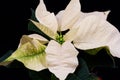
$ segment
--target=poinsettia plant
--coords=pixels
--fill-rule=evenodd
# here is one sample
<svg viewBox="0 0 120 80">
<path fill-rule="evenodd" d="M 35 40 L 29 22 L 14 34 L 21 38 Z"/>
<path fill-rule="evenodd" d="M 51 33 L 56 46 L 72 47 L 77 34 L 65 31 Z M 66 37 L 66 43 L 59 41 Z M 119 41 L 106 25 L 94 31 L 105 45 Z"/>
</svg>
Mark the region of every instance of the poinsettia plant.
<svg viewBox="0 0 120 80">
<path fill-rule="evenodd" d="M 98 80 L 97 76 L 91 74 L 90 70 L 94 67 L 98 65 L 102 65 L 105 66 L 109 65 L 113 67 L 115 66 L 114 58 L 112 57 L 116 57 L 120 58 L 120 52 L 119 54 L 120 48 L 120 34 L 118 30 L 113 25 L 109 23 L 106 19 L 110 11 L 106 11 L 102 12 L 96 11 L 88 13 L 85 13 L 81 11 L 80 1 L 78 0 L 71 0 L 65 9 L 61 11 L 57 14 L 56 15 L 52 12 L 47 11 L 45 4 L 43 0 L 40 0 L 40 2 L 37 7 L 35 11 L 33 9 L 32 11 L 32 15 L 30 19 L 29 18 L 28 29 L 29 30 L 33 32 L 33 34 L 25 35 L 21 36 L 20 42 L 17 49 L 13 52 L 9 52 L 4 56 L 0 59 L 0 65 L 2 65 L 10 67 L 10 63 L 11 64 L 16 60 L 24 65 L 25 68 L 28 69 L 31 79 L 36 80 Z M 99 52 L 104 49 L 105 50 L 105 54 L 110 61 L 110 65 L 109 62 L 105 64 L 106 60 L 102 57 L 103 60 L 101 60 L 103 64 L 100 63 L 89 57 L 98 55 L 99 57 Z"/>
</svg>

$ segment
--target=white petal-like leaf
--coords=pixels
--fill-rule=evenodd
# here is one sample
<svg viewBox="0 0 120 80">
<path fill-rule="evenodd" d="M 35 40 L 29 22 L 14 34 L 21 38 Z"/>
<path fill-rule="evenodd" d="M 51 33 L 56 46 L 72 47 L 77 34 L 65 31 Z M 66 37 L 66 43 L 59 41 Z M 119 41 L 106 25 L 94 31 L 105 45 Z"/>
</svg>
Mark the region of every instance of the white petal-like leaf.
<svg viewBox="0 0 120 80">
<path fill-rule="evenodd" d="M 57 22 L 56 18 L 54 14 L 55 13 L 51 13 L 46 10 L 46 7 L 43 1 L 44 0 L 40 0 L 40 3 L 36 9 L 36 13 L 35 11 L 36 17 L 40 23 L 44 25 L 50 29 L 55 33 L 57 32 L 58 25 Z"/>
<path fill-rule="evenodd" d="M 74 47 L 72 44 L 73 43 L 68 42 L 64 42 L 62 45 L 57 42 L 52 40 L 53 41 L 50 41 L 45 51 L 46 53 L 46 59 L 48 64 L 48 68 L 51 72 L 55 74 L 55 76 L 59 78 L 61 80 L 65 80 L 65 79 L 69 73 L 73 73 L 78 65 L 78 61 L 77 56 L 78 52 Z"/>
<path fill-rule="evenodd" d="M 71 30 L 67 32 L 64 36 L 64 40 L 66 41 L 70 41 L 70 42 L 74 40 L 77 36 L 78 35 L 76 35 L 78 30 L 80 29 L 78 28 L 71 28 L 73 29 L 69 29 Z"/>
<path fill-rule="evenodd" d="M 106 11 L 102 12 L 103 11 L 99 12 L 101 11 L 93 11 L 95 12 L 91 12 L 87 13 L 83 12 L 80 13 L 80 17 L 79 18 L 73 26 L 75 26 L 71 28 L 75 28 L 79 26 L 79 25 L 82 21 L 83 20 L 88 17 L 91 16 L 95 16 L 99 17 L 99 18 L 104 20 L 108 18 L 107 17 L 110 11 Z"/>
<path fill-rule="evenodd" d="M 58 23 L 58 31 L 60 31 L 62 21 L 60 20 L 62 20 L 62 16 L 64 12 L 64 10 L 61 10 L 61 12 L 60 10 L 56 16 Z"/>
<path fill-rule="evenodd" d="M 43 0 L 40 0 L 40 1 L 37 7 L 35 12 L 36 18 L 40 21 L 39 19 L 46 16 L 50 14 L 50 12 L 48 12 L 45 5 Z"/>
<path fill-rule="evenodd" d="M 92 15 L 93 16 L 89 16 L 87 17 L 78 24 L 77 25 L 79 28 L 78 32 L 77 37 L 73 42 L 74 44 L 77 48 L 85 50 L 90 49 L 98 48 L 99 47 L 108 46 L 112 55 L 118 57 L 120 57 L 120 48 L 119 50 L 120 46 L 120 34 L 119 32 L 115 27 L 105 20 L 99 18 L 99 17 Z"/>
<path fill-rule="evenodd" d="M 59 22 L 61 22 L 61 26 L 60 24 L 61 29 L 59 30 L 63 31 L 68 29 L 72 27 L 72 26 L 78 19 L 80 15 L 80 10 L 81 8 L 79 0 L 71 0 L 70 2 L 63 13 L 59 15 L 61 15 L 61 18 L 59 18 Z"/>
<path fill-rule="evenodd" d="M 104 12 L 100 11 L 96 11 L 87 13 L 81 13 L 81 14 L 83 17 L 83 19 L 88 16 L 93 15 L 97 16 L 102 19 L 107 19 L 107 17 L 110 11 L 109 10 L 107 11 L 102 11 Z"/>
<path fill-rule="evenodd" d="M 20 46 L 11 56 L 7 58 L 4 62 L 12 61 L 13 60 L 17 60 L 23 63 L 27 68 L 32 70 L 39 71 L 45 69 L 46 69 L 47 65 L 46 64 L 46 59 L 45 48 L 47 48 L 43 45 L 37 40 L 33 40 L 35 39 L 31 40 L 31 42 L 29 41 Z"/>
</svg>

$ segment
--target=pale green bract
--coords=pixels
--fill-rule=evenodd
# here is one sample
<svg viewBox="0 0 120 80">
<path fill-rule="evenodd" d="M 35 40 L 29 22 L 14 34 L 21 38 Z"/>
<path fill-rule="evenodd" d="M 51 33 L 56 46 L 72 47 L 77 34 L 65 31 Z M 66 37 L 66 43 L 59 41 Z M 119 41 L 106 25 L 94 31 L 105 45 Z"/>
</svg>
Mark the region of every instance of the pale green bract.
<svg viewBox="0 0 120 80">
<path fill-rule="evenodd" d="M 52 38 L 53 38 L 54 40 L 57 35 L 57 33 L 55 33 L 45 26 L 41 24 L 38 23 L 38 22 L 31 20 L 36 26 L 37 28 L 38 26 L 38 30 L 39 29 L 47 35 Z"/>
<path fill-rule="evenodd" d="M 96 49 L 98 48 L 100 49 L 103 47 L 107 47 L 109 50 L 111 55 L 120 58 L 120 34 L 118 30 L 111 24 L 106 20 L 107 16 L 110 11 L 100 12 L 96 11 L 88 13 L 84 13 L 80 11 L 81 9 L 80 3 L 79 0 L 71 0 L 67 7 L 63 10 L 59 12 L 55 15 L 56 14 L 48 12 L 47 10 L 43 0 L 40 0 L 40 2 L 37 8 L 36 7 L 35 15 L 37 19 L 39 22 L 32 20 L 31 21 L 35 26 L 48 36 L 49 36 L 51 40 L 48 40 L 44 37 L 38 34 L 32 34 L 23 36 L 20 42 L 18 49 L 9 57 L 0 65 L 4 65 L 5 61 L 6 63 L 15 60 L 15 59 L 21 62 L 28 68 L 36 71 L 40 71 L 44 69 L 49 69 L 49 71 L 55 75 L 55 76 L 61 80 L 65 80 L 69 73 L 73 73 L 76 69 L 79 64 L 77 57 L 78 53 L 77 49 L 90 51 L 88 50 L 92 49 Z M 68 30 L 63 36 L 62 31 L 65 31 Z M 92 55 L 96 54 L 97 53 L 92 53 Z"/>
<path fill-rule="evenodd" d="M 45 69 L 47 65 L 46 62 L 46 57 L 45 50 L 46 46 L 42 45 L 39 41 L 34 39 L 32 40 L 33 39 L 30 40 L 27 36 L 23 36 L 22 39 L 25 38 L 26 41 L 25 42 L 24 40 L 20 42 L 22 43 L 16 51 L 8 58 L 3 62 L 7 62 L 15 60 L 15 59 L 21 62 L 28 68 L 32 70 L 41 71 L 39 70 Z"/>
</svg>

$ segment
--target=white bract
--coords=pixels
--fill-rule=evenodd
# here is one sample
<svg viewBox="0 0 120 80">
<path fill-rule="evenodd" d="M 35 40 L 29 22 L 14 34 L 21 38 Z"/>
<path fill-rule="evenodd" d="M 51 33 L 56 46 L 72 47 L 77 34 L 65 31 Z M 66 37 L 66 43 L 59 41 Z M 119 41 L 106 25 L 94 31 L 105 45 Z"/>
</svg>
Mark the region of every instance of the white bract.
<svg viewBox="0 0 120 80">
<path fill-rule="evenodd" d="M 9 61 L 15 59 L 16 59 L 24 63 L 25 66 L 30 69 L 38 71 L 48 68 L 50 72 L 54 73 L 56 77 L 60 79 L 61 80 L 65 80 L 69 73 L 73 73 L 78 65 L 78 60 L 77 58 L 78 52 L 76 48 L 83 50 L 87 50 L 106 46 L 109 48 L 110 52 L 113 56 L 118 57 L 120 58 L 120 34 L 118 30 L 111 24 L 106 20 L 106 19 L 108 15 L 109 11 L 102 12 L 94 11 L 96 12 L 85 13 L 81 12 L 81 8 L 79 0 L 71 0 L 67 7 L 56 15 L 47 11 L 46 7 L 43 1 L 44 0 L 40 0 L 40 3 L 36 9 L 35 13 L 36 17 L 39 22 L 38 22 L 31 20 L 36 26 L 38 28 L 51 38 L 51 40 L 50 41 L 46 39 L 40 35 L 36 34 L 32 34 L 27 36 L 22 37 L 20 44 L 18 48 L 17 52 L 13 53 L 10 58 L 9 58 L 5 61 Z M 24 55 L 29 56 L 29 58 L 24 58 L 18 57 L 18 55 L 22 54 L 23 51 Z M 65 31 L 68 30 L 67 34 L 66 32 L 63 36 L 62 31 Z M 42 57 L 43 55 L 43 59 L 38 59 Z M 15 58 L 16 54 L 18 58 Z M 33 47 L 29 48 L 31 47 L 29 46 L 35 46 Z M 32 58 L 30 55 L 34 56 Z M 35 56 L 36 54 L 37 56 L 36 58 Z M 44 44 L 48 43 L 47 44 L 47 45 Z M 29 54 L 32 53 L 34 53 L 33 54 Z M 24 47 L 25 49 L 22 48 Z"/>
</svg>

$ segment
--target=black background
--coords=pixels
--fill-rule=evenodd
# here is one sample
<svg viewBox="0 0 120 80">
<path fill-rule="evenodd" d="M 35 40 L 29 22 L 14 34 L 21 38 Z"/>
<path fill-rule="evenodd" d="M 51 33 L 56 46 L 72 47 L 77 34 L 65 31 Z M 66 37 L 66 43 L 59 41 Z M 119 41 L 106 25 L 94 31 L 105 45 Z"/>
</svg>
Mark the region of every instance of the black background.
<svg viewBox="0 0 120 80">
<path fill-rule="evenodd" d="M 31 8 L 35 10 L 39 2 L 39 0 L 1 0 L 0 3 L 0 57 L 4 55 L 8 50 L 15 50 L 17 47 L 20 39 L 23 34 L 28 34 L 27 28 L 28 20 L 29 19 L 31 15 L 31 11 L 30 10 Z M 109 15 L 108 16 L 107 20 L 112 24 L 118 28 L 120 31 L 120 11 L 119 13 L 120 7 L 120 2 L 117 0 L 81 0 L 82 11 L 84 12 L 99 11 L 104 11 L 109 10 L 111 11 Z M 27 78 L 27 74 L 23 69 L 19 70 L 10 70 L 4 67 L 1 67 L 0 70 L 0 80 L 9 80 L 7 79 L 16 80 L 29 80 L 31 79 Z M 56 13 L 61 10 L 64 9 L 69 2 L 71 0 L 44 0 L 46 4 L 47 8 L 50 12 L 52 12 Z M 106 80 L 108 80 L 108 78 L 110 78 L 109 80 L 120 80 L 119 76 L 120 72 L 119 69 L 114 69 L 99 68 L 97 69 L 101 72 L 99 73 L 105 76 L 101 76 Z M 117 58 L 115 58 L 117 65 L 120 69 L 120 60 Z"/>
</svg>

